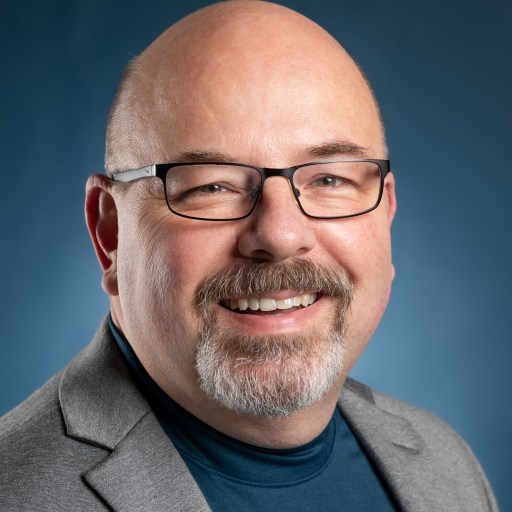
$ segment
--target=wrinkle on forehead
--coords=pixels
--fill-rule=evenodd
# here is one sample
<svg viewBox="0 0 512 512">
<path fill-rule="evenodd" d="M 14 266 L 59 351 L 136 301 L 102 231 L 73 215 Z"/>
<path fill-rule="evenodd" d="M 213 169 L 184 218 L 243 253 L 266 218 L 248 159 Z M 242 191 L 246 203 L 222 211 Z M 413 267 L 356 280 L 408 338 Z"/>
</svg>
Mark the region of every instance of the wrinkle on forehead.
<svg viewBox="0 0 512 512">
<path fill-rule="evenodd" d="M 364 116 L 375 119 L 380 128 L 380 118 L 372 93 L 357 66 L 335 39 L 309 19 L 283 6 L 252 0 L 239 1 L 235 0 L 213 5 L 195 12 L 172 26 L 158 38 L 136 59 L 111 112 L 107 138 L 106 166 L 109 171 L 126 169 L 169 160 L 169 155 L 182 149 L 173 147 L 173 130 L 187 130 L 187 113 L 194 113 L 203 105 L 202 115 L 207 115 L 210 104 L 218 104 L 219 97 L 229 93 L 231 100 L 230 106 L 236 103 L 238 110 L 258 104 L 272 115 L 272 91 L 287 89 L 302 94 L 304 102 L 325 84 L 335 84 L 348 97 L 359 98 L 356 103 Z M 161 133 L 166 133 L 165 144 L 161 140 Z M 212 110 L 210 122 L 217 121 Z"/>
</svg>

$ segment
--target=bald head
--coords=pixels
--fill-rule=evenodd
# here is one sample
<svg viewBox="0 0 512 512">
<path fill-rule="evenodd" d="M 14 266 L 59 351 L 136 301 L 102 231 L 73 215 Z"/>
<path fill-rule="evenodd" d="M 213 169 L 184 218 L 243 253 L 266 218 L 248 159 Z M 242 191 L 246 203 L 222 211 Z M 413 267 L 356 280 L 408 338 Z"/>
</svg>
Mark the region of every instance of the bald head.
<svg viewBox="0 0 512 512">
<path fill-rule="evenodd" d="M 279 151 L 278 130 L 289 130 L 287 117 L 292 116 L 303 121 L 304 130 L 308 130 L 319 103 L 333 101 L 329 108 L 338 109 L 347 122 L 357 118 L 365 142 L 345 139 L 366 149 L 367 156 L 384 157 L 386 152 L 379 112 L 371 90 L 358 67 L 338 43 L 318 25 L 294 11 L 279 5 L 253 0 L 235 0 L 209 6 L 188 16 L 169 28 L 128 66 L 111 111 L 107 132 L 106 167 L 108 171 L 119 171 L 154 163 L 173 161 L 177 155 L 190 150 L 217 150 L 214 140 L 241 137 L 233 127 L 247 127 L 244 143 L 250 145 L 264 133 L 268 136 L 267 144 L 276 145 L 272 150 Z M 214 131 L 217 135 L 211 139 L 203 136 L 204 147 L 182 147 L 198 129 Z M 268 162 L 257 162 L 261 165 L 272 165 Z M 248 120 L 252 127 L 242 123 Z"/>
</svg>

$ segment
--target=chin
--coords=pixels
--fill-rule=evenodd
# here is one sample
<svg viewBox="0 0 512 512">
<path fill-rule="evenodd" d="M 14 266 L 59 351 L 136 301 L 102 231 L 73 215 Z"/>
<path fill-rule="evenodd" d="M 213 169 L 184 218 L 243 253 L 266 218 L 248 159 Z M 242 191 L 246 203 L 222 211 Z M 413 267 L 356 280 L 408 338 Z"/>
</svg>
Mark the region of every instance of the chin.
<svg viewBox="0 0 512 512">
<path fill-rule="evenodd" d="M 225 332 L 213 334 L 204 333 L 198 345 L 196 356 L 196 368 L 201 388 L 208 398 L 236 413 L 271 418 L 291 415 L 314 404 L 322 399 L 338 381 L 343 370 L 345 343 L 343 336 L 336 332 L 320 337 L 312 335 L 265 337 L 234 336 Z"/>
</svg>

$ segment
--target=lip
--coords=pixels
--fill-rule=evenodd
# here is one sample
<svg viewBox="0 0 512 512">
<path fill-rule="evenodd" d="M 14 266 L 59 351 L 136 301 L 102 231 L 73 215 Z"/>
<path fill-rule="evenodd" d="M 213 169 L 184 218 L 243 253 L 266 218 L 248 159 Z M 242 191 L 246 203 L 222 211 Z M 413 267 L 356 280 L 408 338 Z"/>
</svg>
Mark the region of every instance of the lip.
<svg viewBox="0 0 512 512">
<path fill-rule="evenodd" d="M 325 303 L 325 297 L 321 296 L 315 303 L 305 308 L 300 308 L 289 310 L 280 310 L 276 313 L 270 314 L 261 314 L 241 313 L 235 310 L 229 310 L 219 305 L 219 321 L 223 321 L 231 325 L 237 330 L 245 332 L 250 335 L 276 335 L 296 333 L 306 331 L 320 311 Z M 286 299 L 291 296 L 288 294 L 278 298 Z"/>
</svg>

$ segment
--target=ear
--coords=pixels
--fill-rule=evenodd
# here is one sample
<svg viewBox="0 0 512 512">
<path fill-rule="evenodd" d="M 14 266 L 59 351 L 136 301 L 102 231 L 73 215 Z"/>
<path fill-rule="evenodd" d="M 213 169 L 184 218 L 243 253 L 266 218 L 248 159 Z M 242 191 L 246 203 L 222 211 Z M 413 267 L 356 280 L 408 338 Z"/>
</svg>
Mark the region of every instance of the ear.
<svg viewBox="0 0 512 512">
<path fill-rule="evenodd" d="M 393 173 L 388 173 L 385 180 L 385 185 L 384 193 L 387 197 L 389 217 L 389 226 L 391 227 L 397 208 L 397 204 L 395 188 L 395 182 Z M 391 265 L 391 280 L 393 281 L 395 277 L 395 268 L 393 262 Z"/>
<path fill-rule="evenodd" d="M 117 207 L 112 192 L 112 181 L 107 176 L 96 174 L 89 177 L 86 186 L 85 215 L 88 229 L 103 273 L 102 280 L 102 287 L 109 296 L 118 296 L 117 267 L 118 225 Z"/>
<path fill-rule="evenodd" d="M 396 213 L 397 207 L 397 203 L 395 189 L 395 182 L 393 173 L 388 173 L 385 179 L 384 188 L 384 193 L 387 197 L 389 213 L 389 225 L 391 226 L 393 220 Z"/>
</svg>

